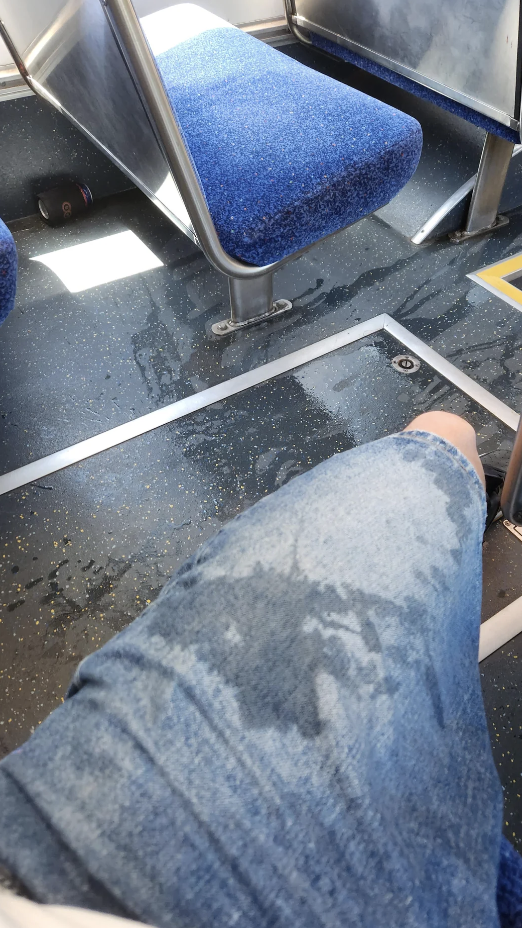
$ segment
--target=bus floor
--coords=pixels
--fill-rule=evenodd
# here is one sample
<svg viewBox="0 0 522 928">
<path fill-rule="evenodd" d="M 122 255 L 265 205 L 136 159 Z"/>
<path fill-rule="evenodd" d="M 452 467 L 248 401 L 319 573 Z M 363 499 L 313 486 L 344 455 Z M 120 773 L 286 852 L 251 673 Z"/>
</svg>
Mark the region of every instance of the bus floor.
<svg viewBox="0 0 522 928">
<path fill-rule="evenodd" d="M 522 250 L 522 209 L 511 214 L 509 226 L 458 247 L 447 240 L 417 248 L 376 216 L 366 219 L 281 269 L 275 277 L 275 296 L 293 300 L 294 310 L 276 320 L 221 339 L 211 334 L 211 325 L 227 315 L 226 284 L 196 249 L 136 190 L 99 201 L 85 219 L 55 230 L 33 217 L 12 223 L 20 258 L 18 304 L 0 332 L 0 440 L 3 473 L 230 378 L 385 312 L 512 408 L 521 409 L 522 314 L 468 279 L 466 274 Z M 391 359 L 401 351 L 385 333 L 379 333 L 245 392 L 1 496 L 0 752 L 4 754 L 21 744 L 62 698 L 77 662 L 134 619 L 188 555 L 236 513 L 330 455 L 401 428 L 416 412 L 444 407 L 471 417 L 478 431 L 481 452 L 502 463 L 508 457 L 513 434 L 424 365 L 411 377 L 392 370 Z M 522 849 L 522 642 L 519 636 L 480 665 L 494 754 L 505 793 L 505 834 Z M 484 548 L 484 619 L 522 595 L 522 545 L 499 523 L 490 530 Z M 103 260 L 91 251 L 68 253 L 67 248 L 102 242 Z M 61 277 L 38 258 L 59 251 Z M 364 497 L 361 501 L 360 532 L 365 530 Z"/>
</svg>

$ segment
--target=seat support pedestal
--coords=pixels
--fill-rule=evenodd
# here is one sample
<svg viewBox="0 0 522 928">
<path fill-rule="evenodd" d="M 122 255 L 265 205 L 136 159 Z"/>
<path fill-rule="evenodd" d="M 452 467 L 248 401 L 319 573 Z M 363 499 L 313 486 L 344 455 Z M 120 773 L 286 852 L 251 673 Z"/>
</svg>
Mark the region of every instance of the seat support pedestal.
<svg viewBox="0 0 522 928">
<path fill-rule="evenodd" d="M 497 215 L 506 177 L 515 144 L 488 132 L 485 140 L 467 219 L 464 229 L 451 234 L 450 238 L 456 242 L 460 242 L 494 229 L 509 222 L 506 217 Z"/>
<path fill-rule="evenodd" d="M 287 300 L 273 301 L 273 273 L 268 273 L 259 277 L 248 279 L 228 278 L 229 284 L 231 314 L 229 319 L 211 326 L 215 335 L 226 335 L 239 328 L 259 323 L 287 311 L 292 308 L 292 303 Z"/>
</svg>

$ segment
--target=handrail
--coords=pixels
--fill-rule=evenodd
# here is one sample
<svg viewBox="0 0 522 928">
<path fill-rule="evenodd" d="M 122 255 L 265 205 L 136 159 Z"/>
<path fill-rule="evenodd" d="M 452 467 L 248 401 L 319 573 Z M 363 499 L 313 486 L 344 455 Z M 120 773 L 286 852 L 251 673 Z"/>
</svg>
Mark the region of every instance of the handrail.
<svg viewBox="0 0 522 928">
<path fill-rule="evenodd" d="M 244 264 L 228 254 L 221 245 L 192 161 L 161 79 L 152 53 L 132 4 L 131 0 L 100 0 L 113 22 L 124 53 L 133 68 L 152 118 L 168 164 L 189 214 L 199 244 L 208 259 L 217 270 L 230 277 L 241 279 L 252 279 L 272 272 L 281 262 L 261 267 Z"/>
<path fill-rule="evenodd" d="M 292 0 L 284 0 L 284 7 L 286 19 L 289 29 L 298 41 L 305 45 L 312 46 L 312 42 L 296 25 L 293 20 L 294 12 L 292 2 Z"/>
<path fill-rule="evenodd" d="M 2 20 L 0 18 L 0 36 L 3 40 L 23 80 L 31 90 L 33 90 L 30 79 L 23 61 L 20 56 Z"/>
</svg>

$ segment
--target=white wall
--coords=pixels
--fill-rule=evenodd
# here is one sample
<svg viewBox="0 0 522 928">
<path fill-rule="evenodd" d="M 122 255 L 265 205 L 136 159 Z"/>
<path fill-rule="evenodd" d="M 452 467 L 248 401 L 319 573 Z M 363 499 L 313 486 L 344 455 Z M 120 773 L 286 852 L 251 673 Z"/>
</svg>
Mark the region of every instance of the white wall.
<svg viewBox="0 0 522 928">
<path fill-rule="evenodd" d="M 16 48 L 17 43 L 25 47 L 27 36 L 27 29 L 23 27 L 29 22 L 31 27 L 30 32 L 36 35 L 48 28 L 49 24 L 60 12 L 65 5 L 65 0 L 41 0 L 40 4 L 32 0 L 0 0 L 0 15 L 6 22 Z M 10 56 L 4 44 L 0 38 L 0 65 L 10 62 Z M 2 6 L 5 10 L 2 17 Z"/>
<path fill-rule="evenodd" d="M 279 18 L 283 16 L 283 0 L 194 0 L 198 5 L 235 24 L 248 23 Z M 177 2 L 183 2 L 183 0 L 132 0 L 139 16 L 158 11 Z"/>
<path fill-rule="evenodd" d="M 10 55 L 2 39 L 0 37 L 0 67 L 1 67 L 7 64 L 12 63 Z"/>
<path fill-rule="evenodd" d="M 259 21 L 279 18 L 283 16 L 283 0 L 195 0 L 199 5 L 229 21 L 235 24 L 249 23 Z M 136 11 L 140 16 L 157 11 L 182 0 L 133 0 Z M 10 54 L 0 38 L 0 67 L 11 62 Z"/>
</svg>

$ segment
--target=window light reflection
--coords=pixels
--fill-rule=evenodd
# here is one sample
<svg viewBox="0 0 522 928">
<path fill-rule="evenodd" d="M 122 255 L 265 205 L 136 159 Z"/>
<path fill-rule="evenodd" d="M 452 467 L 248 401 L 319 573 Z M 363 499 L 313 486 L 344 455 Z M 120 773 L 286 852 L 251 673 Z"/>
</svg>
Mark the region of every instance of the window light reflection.
<svg viewBox="0 0 522 928">
<path fill-rule="evenodd" d="M 156 257 L 153 253 L 131 230 L 126 231 L 38 256 L 30 259 L 42 263 L 55 273 L 70 292 L 80 292 L 107 283 L 122 279 L 162 266 L 163 262 Z"/>
</svg>

